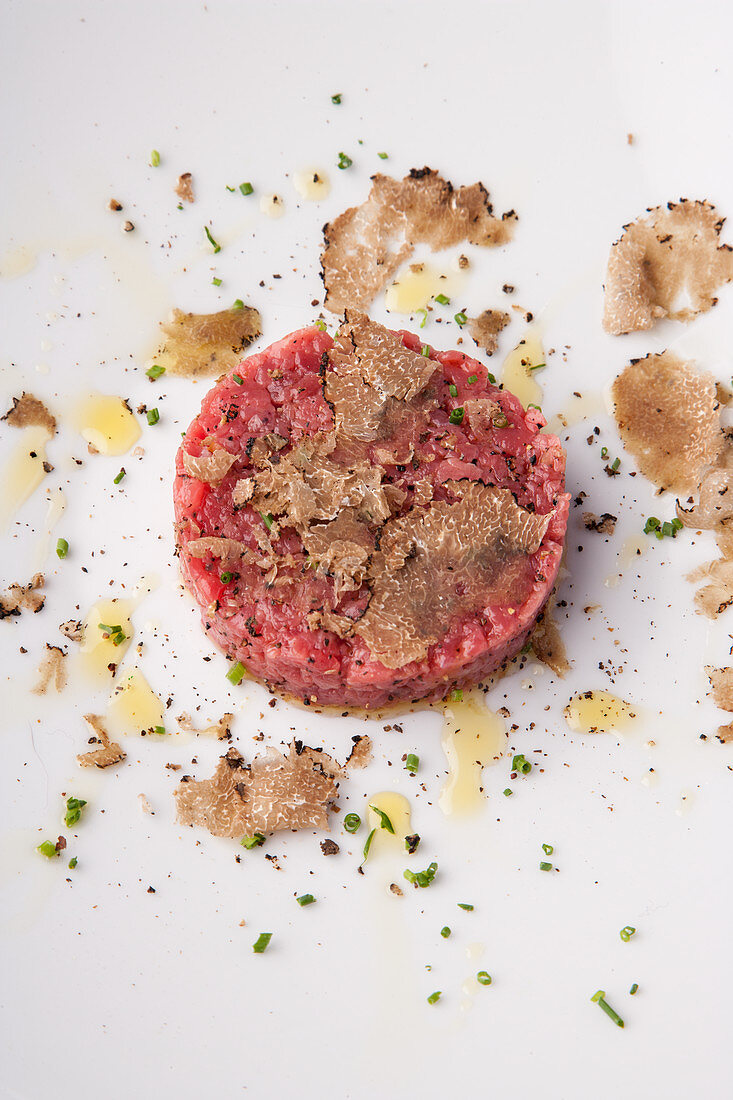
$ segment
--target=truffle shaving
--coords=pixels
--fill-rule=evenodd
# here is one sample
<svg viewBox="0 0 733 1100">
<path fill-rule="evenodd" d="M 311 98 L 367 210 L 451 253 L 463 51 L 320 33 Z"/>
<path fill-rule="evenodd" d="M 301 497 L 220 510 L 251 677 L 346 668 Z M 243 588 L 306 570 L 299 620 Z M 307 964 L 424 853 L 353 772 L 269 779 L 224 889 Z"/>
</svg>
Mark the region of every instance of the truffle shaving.
<svg viewBox="0 0 733 1100">
<path fill-rule="evenodd" d="M 538 660 L 546 665 L 561 678 L 570 670 L 571 666 L 568 660 L 565 646 L 552 612 L 551 602 L 548 601 L 531 636 L 531 644 L 533 653 Z"/>
<path fill-rule="evenodd" d="M 20 398 L 13 398 L 12 408 L 1 418 L 13 426 L 19 428 L 37 426 L 46 429 L 51 436 L 55 435 L 57 424 L 56 419 L 49 411 L 42 401 L 31 394 L 24 391 Z"/>
<path fill-rule="evenodd" d="M 125 759 L 126 755 L 119 744 L 110 740 L 109 736 L 103 726 L 101 716 L 93 714 L 86 714 L 84 719 L 92 736 L 89 741 L 97 741 L 100 747 L 89 752 L 77 755 L 77 759 L 81 766 L 104 768 L 114 765 Z"/>
<path fill-rule="evenodd" d="M 713 701 L 721 709 L 733 714 L 733 668 L 729 667 L 719 669 L 712 666 L 705 666 L 705 671 L 711 684 Z M 733 722 L 718 727 L 717 735 L 721 742 L 727 743 L 733 740 Z"/>
<path fill-rule="evenodd" d="M 511 318 L 509 314 L 503 311 L 490 309 L 483 311 L 477 318 L 469 318 L 466 326 L 475 344 L 485 350 L 490 357 L 498 349 L 498 336 L 501 332 L 510 322 Z"/>
<path fill-rule="evenodd" d="M 439 501 L 426 508 L 414 508 L 404 516 L 385 524 L 372 568 L 372 594 L 366 613 L 354 625 L 354 631 L 363 638 L 374 656 L 390 669 L 425 657 L 430 646 L 443 637 L 454 621 L 492 605 L 513 608 L 525 600 L 536 577 L 526 558 L 538 550 L 552 516 L 532 513 L 517 505 L 510 491 L 476 482 L 448 482 L 445 488 L 460 498 L 456 502 Z"/>
<path fill-rule="evenodd" d="M 194 195 L 191 172 L 185 172 L 180 175 L 176 186 L 174 190 L 181 200 L 186 201 L 190 203 L 194 203 Z"/>
<path fill-rule="evenodd" d="M 404 346 L 400 338 L 362 314 L 350 311 L 338 332 L 328 357 L 324 395 L 334 408 L 337 431 L 344 436 L 363 441 L 394 437 L 399 422 L 413 420 L 421 426 L 426 423 L 430 409 L 438 404 L 435 398 L 425 390 L 437 366 L 432 360 Z"/>
<path fill-rule="evenodd" d="M 355 735 L 354 742 L 351 752 L 345 762 L 344 769 L 353 768 L 364 768 L 371 762 L 373 755 L 372 739 L 367 735 Z"/>
<path fill-rule="evenodd" d="M 622 237 L 611 247 L 605 285 L 603 327 L 611 335 L 649 329 L 661 318 L 686 321 L 716 305 L 715 290 L 733 278 L 733 252 L 730 246 L 719 243 L 719 235 L 725 219 L 719 216 L 714 206 L 706 202 L 683 200 L 651 209 L 647 216 L 625 226 Z"/>
<path fill-rule="evenodd" d="M 321 260 L 326 291 L 325 306 L 336 314 L 350 307 L 365 310 L 413 252 L 416 244 L 425 242 L 434 250 L 445 249 L 464 241 L 483 246 L 506 244 L 511 239 L 517 215 L 511 211 L 498 218 L 493 215 L 488 193 L 481 183 L 455 189 L 433 169 L 414 169 L 401 181 L 379 174 L 372 177 L 373 185 L 367 200 L 360 206 L 350 208 L 324 227 L 325 246 Z"/>
<path fill-rule="evenodd" d="M 40 663 L 38 670 L 39 680 L 32 690 L 34 694 L 41 695 L 45 694 L 51 685 L 58 694 L 65 689 L 67 682 L 67 671 L 65 663 L 66 653 L 59 647 L 46 643 L 46 653 Z"/>
<path fill-rule="evenodd" d="M 185 472 L 194 478 L 211 485 L 217 485 L 221 482 L 237 459 L 236 455 L 230 453 L 223 448 L 219 447 L 211 452 L 204 450 L 200 456 L 193 456 L 183 450 L 183 465 Z"/>
<path fill-rule="evenodd" d="M 200 729 L 196 728 L 189 713 L 184 712 L 175 718 L 181 731 L 192 733 L 201 736 L 214 735 L 220 740 L 224 740 L 231 737 L 231 728 L 234 718 L 234 714 L 230 712 L 225 712 L 218 721 Z"/>
<path fill-rule="evenodd" d="M 292 742 L 287 756 L 271 747 L 248 766 L 239 752 L 232 747 L 219 761 L 211 780 L 183 780 L 175 793 L 178 820 L 180 824 L 203 826 L 213 835 L 234 838 L 252 835 L 256 832 L 269 833 L 286 829 L 327 828 L 329 811 L 337 793 L 337 777 L 342 770 L 328 754 Z"/>
<path fill-rule="evenodd" d="M 0 619 L 13 615 L 19 616 L 22 610 L 27 610 L 37 614 L 43 607 L 45 602 L 45 596 L 40 594 L 39 589 L 43 588 L 45 581 L 44 574 L 38 573 L 33 575 L 28 585 L 21 585 L 17 583 L 10 585 L 5 594 L 0 597 Z"/>
<path fill-rule="evenodd" d="M 612 388 L 615 417 L 624 446 L 633 456 L 643 474 L 661 488 L 681 492 L 693 491 L 699 484 L 703 469 L 715 462 L 723 442 L 715 381 L 709 374 L 701 373 L 669 351 L 630 362 L 615 381 Z"/>
<path fill-rule="evenodd" d="M 260 313 L 253 307 L 245 306 L 239 309 L 228 309 L 212 314 L 192 314 L 173 309 L 170 321 L 160 324 L 167 341 L 155 357 L 155 362 L 166 369 L 169 374 L 191 377 L 220 375 L 235 367 L 240 361 L 242 351 L 262 334 Z"/>
<path fill-rule="evenodd" d="M 251 551 L 242 543 L 236 540 L 211 536 L 190 540 L 187 544 L 187 551 L 192 557 L 203 559 L 209 554 L 218 559 L 238 559 L 250 555 Z"/>
<path fill-rule="evenodd" d="M 84 634 L 81 620 L 69 620 L 59 625 L 59 630 L 68 640 L 76 642 L 82 642 Z"/>
</svg>

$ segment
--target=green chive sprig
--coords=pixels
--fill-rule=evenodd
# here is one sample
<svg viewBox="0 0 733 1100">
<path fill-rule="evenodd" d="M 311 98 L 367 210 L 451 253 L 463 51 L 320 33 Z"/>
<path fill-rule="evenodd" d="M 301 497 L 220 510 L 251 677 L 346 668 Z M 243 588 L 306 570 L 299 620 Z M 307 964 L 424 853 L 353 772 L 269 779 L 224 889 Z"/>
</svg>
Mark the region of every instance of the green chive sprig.
<svg viewBox="0 0 733 1100">
<path fill-rule="evenodd" d="M 405 762 L 405 768 L 413 776 L 418 773 L 419 765 L 419 756 L 410 752 L 406 757 Z"/>
<path fill-rule="evenodd" d="M 59 559 L 64 559 L 67 555 L 69 549 L 69 545 L 67 540 L 63 538 L 59 538 L 57 541 L 56 550 L 57 555 Z"/>
<path fill-rule="evenodd" d="M 395 831 L 392 823 L 387 813 L 375 806 L 370 804 L 369 808 L 380 818 L 380 828 L 385 830 L 395 836 Z"/>
<path fill-rule="evenodd" d="M 436 862 L 432 862 L 424 872 L 414 872 L 408 869 L 403 872 L 403 876 L 407 881 L 416 886 L 421 888 L 425 888 L 431 885 L 435 878 L 437 872 L 438 866 Z"/>
<path fill-rule="evenodd" d="M 353 164 L 353 160 L 348 155 L 343 152 L 338 152 L 338 158 L 337 167 L 342 170 L 350 168 Z"/>
<path fill-rule="evenodd" d="M 349 813 L 344 818 L 343 824 L 346 831 L 352 834 L 357 832 L 361 825 L 361 819 L 359 815 L 355 813 Z"/>
<path fill-rule="evenodd" d="M 623 1020 L 605 1000 L 605 991 L 599 990 L 591 997 L 591 1001 L 598 1004 L 599 1006 L 609 1017 L 616 1025 L 622 1028 L 625 1026 Z"/>
<path fill-rule="evenodd" d="M 246 672 L 246 668 L 242 662 L 237 662 L 227 671 L 226 676 L 227 680 L 234 686 L 238 686 L 244 677 Z"/>
<path fill-rule="evenodd" d="M 272 938 L 273 933 L 269 932 L 264 933 L 260 933 L 257 940 L 253 945 L 253 953 L 264 953 L 268 947 Z"/>
<path fill-rule="evenodd" d="M 308 893 L 303 895 L 296 898 L 296 900 L 299 906 L 304 907 L 313 904 L 316 900 L 312 894 Z"/>
<path fill-rule="evenodd" d="M 69 828 L 75 825 L 81 818 L 83 809 L 87 804 L 86 800 L 80 799 L 72 796 L 67 799 L 65 818 L 65 825 Z"/>
<path fill-rule="evenodd" d="M 438 1002 L 441 996 L 441 991 L 436 991 L 431 994 L 427 997 L 427 1002 L 432 1005 Z"/>
<path fill-rule="evenodd" d="M 476 977 L 478 982 L 482 985 L 488 986 L 492 984 L 492 978 L 487 971 L 483 970 L 477 973 Z"/>
<path fill-rule="evenodd" d="M 153 426 L 159 422 L 160 418 L 159 410 L 156 408 L 147 410 L 147 421 L 148 425 Z"/>
<path fill-rule="evenodd" d="M 629 942 L 636 933 L 636 928 L 629 926 L 625 926 L 619 933 L 620 937 L 623 942 Z"/>
<path fill-rule="evenodd" d="M 523 754 L 515 754 L 512 760 L 511 769 L 512 772 L 517 772 L 526 775 L 532 770 L 532 765 Z"/>
<path fill-rule="evenodd" d="M 204 226 L 205 234 L 208 240 L 212 247 L 215 254 L 219 253 L 221 251 L 221 247 L 218 243 L 214 238 L 208 227 L 209 226 Z"/>
<path fill-rule="evenodd" d="M 251 850 L 264 844 L 266 838 L 261 832 L 256 832 L 251 836 L 243 837 L 240 843 L 248 850 Z"/>
<path fill-rule="evenodd" d="M 158 364 L 153 364 L 146 372 L 147 377 L 153 382 L 166 373 L 166 368 Z"/>
</svg>

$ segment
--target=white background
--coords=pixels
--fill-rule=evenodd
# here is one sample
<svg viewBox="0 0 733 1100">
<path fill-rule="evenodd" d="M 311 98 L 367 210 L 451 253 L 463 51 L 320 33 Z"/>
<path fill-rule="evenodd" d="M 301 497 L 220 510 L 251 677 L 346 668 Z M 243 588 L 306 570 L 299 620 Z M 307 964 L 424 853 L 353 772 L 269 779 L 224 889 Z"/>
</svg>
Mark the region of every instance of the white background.
<svg viewBox="0 0 733 1100">
<path fill-rule="evenodd" d="M 206 384 L 163 379 L 154 390 L 162 423 L 144 431 L 145 459 L 123 459 L 129 476 L 114 488 L 119 459 L 90 458 L 67 422 L 74 397 L 90 387 L 150 402 L 144 368 L 156 345 L 156 325 L 173 305 L 204 312 L 242 298 L 262 310 L 265 343 L 315 319 L 321 224 L 367 194 L 369 174 L 431 165 L 458 184 L 482 179 L 500 211 L 515 207 L 521 218 L 514 243 L 474 261 L 462 304 L 470 311 L 502 304 L 501 284 L 516 284 L 516 301 L 541 316 L 546 346 L 559 349 L 543 377 L 547 414 L 566 408 L 574 390 L 596 399 L 629 358 L 673 346 L 725 380 L 733 371 L 731 294 L 696 324 L 612 340 L 600 330 L 601 284 L 609 245 L 645 207 L 686 195 L 732 213 L 730 10 L 717 3 L 474 3 L 6 3 L 2 5 L 4 164 L 0 186 L 0 388 L 4 406 L 24 387 L 45 398 L 62 423 L 48 454 L 56 469 L 2 537 L 2 581 L 27 580 L 39 547 L 48 487 L 63 485 L 69 508 L 55 531 L 72 545 L 67 561 L 46 555 L 47 605 L 41 615 L 0 622 L 3 838 L 0 842 L 2 1095 L 27 1100 L 51 1097 L 341 1097 L 477 1095 L 556 1098 L 728 1096 L 731 749 L 710 738 L 722 717 L 707 700 L 703 663 L 726 664 L 731 641 L 726 617 L 712 628 L 695 613 L 685 571 L 713 552 L 690 533 L 651 546 L 615 589 L 604 586 L 622 542 L 651 514 L 673 515 L 623 457 L 622 476 L 611 481 L 585 437 L 596 423 L 612 455 L 621 449 L 606 411 L 568 432 L 568 488 L 588 493 L 587 507 L 620 516 L 612 539 L 584 532 L 574 509 L 568 541 L 565 636 L 575 670 L 563 683 L 533 663 L 494 689 L 488 701 L 512 712 L 510 746 L 539 764 L 507 800 L 508 762 L 486 770 L 487 809 L 469 823 L 444 818 L 436 803 L 445 773 L 437 712 L 406 716 L 401 736 L 376 722 L 320 716 L 277 703 L 252 684 L 229 694 L 224 657 L 211 654 L 173 562 L 170 479 L 178 435 L 195 414 Z M 340 856 L 324 859 L 316 835 L 287 836 L 254 853 L 174 825 L 171 761 L 206 777 L 222 746 L 189 736 L 154 745 L 129 741 L 123 768 L 89 776 L 74 763 L 86 737 L 79 715 L 104 708 L 105 694 L 75 679 L 62 697 L 29 696 L 41 647 L 103 594 L 123 595 L 150 573 L 159 584 L 134 617 L 148 678 L 176 713 L 200 706 L 202 719 L 235 709 L 235 743 L 250 757 L 259 730 L 275 745 L 295 734 L 344 756 L 356 731 L 375 737 L 376 763 L 343 787 L 342 807 L 363 812 L 365 796 L 392 786 L 410 796 L 426 859 L 440 863 L 434 886 L 398 899 L 385 892 L 386 863 L 356 874 L 363 832 L 352 840 L 335 824 Z M 636 703 L 643 717 L 626 738 L 571 736 L 561 714 L 572 690 L 606 686 Z M 88 798 L 89 809 L 69 844 L 78 870 L 35 855 L 38 840 L 62 831 L 62 791 Z M 332 194 L 319 206 L 298 201 L 291 174 L 311 164 L 330 174 Z M 193 172 L 197 203 L 180 212 L 171 186 L 182 171 Z M 257 197 L 268 190 L 283 194 L 287 214 L 276 223 L 259 214 Z M 599 987 L 628 1021 L 621 1032 L 588 999 Z M 460 985 L 480 968 L 495 981 L 467 999 Z M 422 792 L 401 768 L 407 751 L 420 753 Z M 540 874 L 541 842 L 553 843 L 559 874 Z M 255 957 L 250 946 L 261 929 L 275 932 L 269 952 Z M 427 329 L 437 347 L 452 346 L 456 329 Z M 251 200 L 225 191 L 245 179 L 257 188 Z M 207 222 L 223 248 L 215 258 L 202 235 Z M 518 318 L 501 343 L 505 352 L 522 333 Z M 319 901 L 302 911 L 293 898 L 307 890 Z M 1 426 L 0 459 L 17 440 Z M 126 206 L 121 218 L 105 209 L 113 194 Z M 624 667 L 612 685 L 599 662 Z M 355 161 L 347 172 L 334 167 L 340 150 Z M 626 923 L 639 929 L 628 945 L 617 934 Z M 151 148 L 161 150 L 161 167 L 147 167 Z M 140 814 L 143 791 L 156 816 Z"/>
</svg>

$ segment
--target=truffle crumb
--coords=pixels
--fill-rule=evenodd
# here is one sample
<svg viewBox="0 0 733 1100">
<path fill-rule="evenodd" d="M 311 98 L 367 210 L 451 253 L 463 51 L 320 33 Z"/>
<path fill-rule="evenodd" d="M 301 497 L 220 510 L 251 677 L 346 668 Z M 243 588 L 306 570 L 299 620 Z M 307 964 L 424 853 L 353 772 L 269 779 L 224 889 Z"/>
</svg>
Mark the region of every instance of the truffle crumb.
<svg viewBox="0 0 733 1100">
<path fill-rule="evenodd" d="M 231 738 L 231 725 L 234 719 L 234 714 L 230 712 L 225 712 L 219 720 L 201 729 L 197 729 L 194 725 L 191 716 L 187 713 L 183 711 L 176 719 L 180 729 L 185 732 L 191 733 L 202 736 L 210 735 L 214 735 L 220 740 Z"/>
<path fill-rule="evenodd" d="M 45 695 L 48 689 L 52 685 L 58 694 L 65 689 L 67 682 L 67 670 L 65 665 L 66 653 L 59 647 L 46 643 L 46 653 L 39 665 L 38 672 L 39 678 L 37 683 L 32 690 L 35 695 Z"/>
<path fill-rule="evenodd" d="M 328 856 L 338 854 L 340 850 L 339 845 L 331 839 L 326 839 L 320 842 L 320 847 L 323 855 Z"/>
<path fill-rule="evenodd" d="M 80 642 L 83 640 L 83 628 L 81 620 L 71 620 L 71 619 L 59 625 L 59 630 L 69 641 Z"/>
<path fill-rule="evenodd" d="M 42 402 L 32 394 L 23 391 L 20 398 L 13 398 L 11 407 L 1 419 L 6 421 L 13 427 L 21 428 L 36 426 L 44 428 L 52 437 L 55 433 L 57 426 L 56 419 Z"/>
<path fill-rule="evenodd" d="M 192 181 L 192 176 L 191 172 L 185 172 L 180 175 L 175 188 L 175 192 L 181 200 L 186 201 L 190 203 L 194 203 L 194 195 Z"/>
<path fill-rule="evenodd" d="M 549 667 L 555 674 L 562 678 L 570 670 L 571 666 L 568 660 L 565 646 L 552 612 L 553 593 L 537 623 L 531 636 L 531 645 L 533 653 L 538 660 Z"/>
<path fill-rule="evenodd" d="M 586 529 L 592 531 L 603 534 L 613 534 L 617 521 L 617 517 L 609 513 L 603 513 L 600 517 L 591 512 L 583 512 L 583 522 Z"/>
<path fill-rule="evenodd" d="M 126 754 L 116 742 L 111 741 L 102 724 L 102 717 L 94 714 L 83 715 L 84 720 L 92 734 L 91 740 L 99 743 L 100 747 L 89 752 L 77 755 L 77 759 L 81 766 L 105 768 L 116 764 L 125 759 Z"/>
<path fill-rule="evenodd" d="M 482 348 L 491 356 L 498 349 L 498 334 L 509 324 L 511 319 L 509 314 L 500 310 L 486 309 L 477 318 L 469 318 L 467 328 L 476 345 Z"/>
<path fill-rule="evenodd" d="M 4 595 L 0 596 L 0 620 L 11 615 L 20 615 L 22 610 L 27 610 L 37 614 L 44 606 L 45 596 L 40 595 L 38 590 L 44 587 L 45 579 L 43 574 L 37 573 L 32 576 L 31 580 L 27 585 L 11 584 Z"/>
</svg>

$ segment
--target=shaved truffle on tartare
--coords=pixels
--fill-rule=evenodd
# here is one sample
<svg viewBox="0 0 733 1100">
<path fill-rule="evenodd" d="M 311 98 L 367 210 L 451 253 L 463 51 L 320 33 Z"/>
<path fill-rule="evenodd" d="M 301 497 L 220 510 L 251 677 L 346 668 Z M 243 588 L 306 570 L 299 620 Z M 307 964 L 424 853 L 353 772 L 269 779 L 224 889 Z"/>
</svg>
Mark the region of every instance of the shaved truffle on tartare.
<svg viewBox="0 0 733 1100">
<path fill-rule="evenodd" d="M 490 382 L 485 366 L 461 353 L 434 351 L 409 332 L 392 332 L 359 313 L 349 313 L 335 338 L 316 327 L 299 331 L 243 362 L 209 391 L 179 450 L 174 494 L 181 571 L 202 610 L 204 627 L 225 652 L 271 686 L 309 702 L 375 707 L 391 700 L 438 698 L 495 670 L 523 647 L 552 589 L 562 553 L 569 499 L 564 490 L 564 454 L 557 437 L 539 432 L 545 418 Z M 222 451 L 228 468 L 220 480 L 203 476 Z"/>
</svg>

